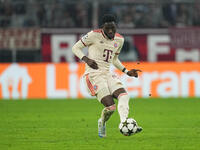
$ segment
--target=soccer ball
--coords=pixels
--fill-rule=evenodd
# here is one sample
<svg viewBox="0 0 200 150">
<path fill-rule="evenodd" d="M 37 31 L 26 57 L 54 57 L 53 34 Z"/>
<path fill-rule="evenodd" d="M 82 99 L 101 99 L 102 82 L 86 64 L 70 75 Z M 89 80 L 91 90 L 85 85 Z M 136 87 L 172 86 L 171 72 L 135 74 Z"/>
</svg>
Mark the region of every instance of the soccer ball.
<svg viewBox="0 0 200 150">
<path fill-rule="evenodd" d="M 135 133 L 136 133 L 137 129 L 137 122 L 132 118 L 127 118 L 127 119 L 119 124 L 119 128 L 121 133 L 126 136 L 129 136 Z"/>
</svg>

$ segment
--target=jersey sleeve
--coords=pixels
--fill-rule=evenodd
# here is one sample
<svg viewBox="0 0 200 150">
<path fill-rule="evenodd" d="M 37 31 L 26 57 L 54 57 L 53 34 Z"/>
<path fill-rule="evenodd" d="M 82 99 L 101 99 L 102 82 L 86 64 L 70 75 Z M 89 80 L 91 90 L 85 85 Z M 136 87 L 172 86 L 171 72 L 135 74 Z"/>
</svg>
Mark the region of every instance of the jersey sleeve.
<svg viewBox="0 0 200 150">
<path fill-rule="evenodd" d="M 85 35 L 76 43 L 75 44 L 72 48 L 72 51 L 80 60 L 85 56 L 83 52 L 82 51 L 83 48 L 92 44 L 93 42 L 94 34 L 92 30 L 91 32 L 90 32 Z"/>
<path fill-rule="evenodd" d="M 120 45 L 118 49 L 115 54 L 115 55 L 119 55 L 123 46 L 124 42 L 124 38 L 122 38 L 120 42 Z"/>
<path fill-rule="evenodd" d="M 85 46 L 89 46 L 94 43 L 93 42 L 93 41 L 95 37 L 94 38 L 94 34 L 93 31 L 91 31 L 89 32 L 80 39 L 80 40 L 83 44 Z"/>
<path fill-rule="evenodd" d="M 123 46 L 124 41 L 124 37 L 121 41 L 120 45 L 118 49 L 115 54 L 114 58 L 113 59 L 113 65 L 118 69 L 122 71 L 124 68 L 124 66 L 118 58 L 118 56 Z"/>
</svg>

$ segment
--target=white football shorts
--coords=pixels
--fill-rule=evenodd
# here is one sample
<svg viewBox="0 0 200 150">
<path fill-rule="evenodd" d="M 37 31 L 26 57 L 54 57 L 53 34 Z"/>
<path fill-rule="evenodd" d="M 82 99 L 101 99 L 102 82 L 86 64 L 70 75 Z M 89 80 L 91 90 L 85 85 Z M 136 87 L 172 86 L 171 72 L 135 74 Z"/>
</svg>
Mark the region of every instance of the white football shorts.
<svg viewBox="0 0 200 150">
<path fill-rule="evenodd" d="M 109 72 L 105 73 L 93 72 L 92 73 L 88 73 L 83 76 L 84 78 L 85 83 L 88 91 L 92 96 L 96 96 L 99 101 L 101 101 L 102 98 L 108 95 L 112 95 L 114 91 L 115 91 L 120 88 L 123 88 L 123 84 L 122 83 L 116 75 L 114 75 Z"/>
</svg>

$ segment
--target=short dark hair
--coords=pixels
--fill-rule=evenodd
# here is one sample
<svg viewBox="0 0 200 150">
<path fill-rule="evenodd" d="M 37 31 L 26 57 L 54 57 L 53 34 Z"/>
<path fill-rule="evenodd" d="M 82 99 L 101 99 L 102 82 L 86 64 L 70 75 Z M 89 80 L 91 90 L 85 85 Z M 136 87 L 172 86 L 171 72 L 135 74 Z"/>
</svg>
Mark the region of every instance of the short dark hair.
<svg viewBox="0 0 200 150">
<path fill-rule="evenodd" d="M 116 24 L 116 17 L 112 14 L 105 14 L 102 19 L 102 24 L 104 24 L 108 22 L 115 22 Z"/>
</svg>

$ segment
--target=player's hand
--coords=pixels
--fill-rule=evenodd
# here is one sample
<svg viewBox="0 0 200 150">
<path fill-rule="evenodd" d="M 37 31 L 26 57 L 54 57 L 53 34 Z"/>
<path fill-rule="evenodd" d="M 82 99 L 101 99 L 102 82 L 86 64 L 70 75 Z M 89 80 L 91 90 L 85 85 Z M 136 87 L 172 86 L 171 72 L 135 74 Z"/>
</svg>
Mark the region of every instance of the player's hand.
<svg viewBox="0 0 200 150">
<path fill-rule="evenodd" d="M 81 59 L 84 61 L 89 65 L 87 66 L 89 66 L 94 69 L 98 69 L 98 67 L 97 63 L 93 60 L 85 56 Z"/>
<path fill-rule="evenodd" d="M 138 72 L 143 72 L 141 70 L 137 69 L 132 69 L 126 73 L 128 74 L 126 75 L 132 76 L 137 78 L 138 76 Z"/>
<path fill-rule="evenodd" d="M 98 65 L 97 64 L 94 60 L 90 59 L 86 62 L 91 68 L 96 69 L 98 69 Z"/>
</svg>

